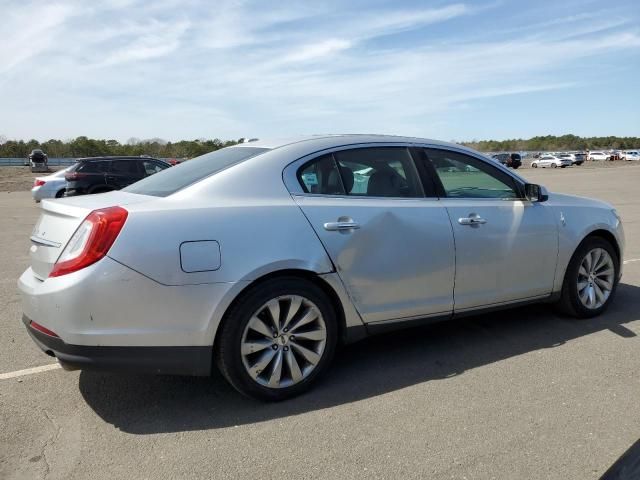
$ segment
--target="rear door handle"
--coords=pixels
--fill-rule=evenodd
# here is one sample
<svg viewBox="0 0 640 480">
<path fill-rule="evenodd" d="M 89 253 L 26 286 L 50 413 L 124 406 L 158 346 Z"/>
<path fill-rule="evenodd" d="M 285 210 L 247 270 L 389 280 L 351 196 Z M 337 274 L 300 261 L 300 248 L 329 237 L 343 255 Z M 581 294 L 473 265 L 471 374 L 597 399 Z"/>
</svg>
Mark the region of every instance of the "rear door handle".
<svg viewBox="0 0 640 480">
<path fill-rule="evenodd" d="M 458 219 L 458 223 L 462 225 L 466 225 L 471 226 L 485 224 L 487 223 L 487 220 L 474 213 L 472 213 L 467 217 L 463 217 Z"/>
<path fill-rule="evenodd" d="M 337 222 L 328 222 L 323 225 L 325 230 L 330 231 L 348 231 L 358 229 L 361 227 L 357 222 L 351 221 L 339 221 Z"/>
</svg>

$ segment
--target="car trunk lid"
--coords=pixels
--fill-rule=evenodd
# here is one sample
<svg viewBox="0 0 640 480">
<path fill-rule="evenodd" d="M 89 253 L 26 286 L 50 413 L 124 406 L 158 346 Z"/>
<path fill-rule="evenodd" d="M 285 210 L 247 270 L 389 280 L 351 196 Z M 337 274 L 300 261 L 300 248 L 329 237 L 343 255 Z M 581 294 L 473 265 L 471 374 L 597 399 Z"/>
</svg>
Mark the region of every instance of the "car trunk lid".
<svg viewBox="0 0 640 480">
<path fill-rule="evenodd" d="M 153 200 L 153 197 L 131 194 L 117 191 L 108 193 L 57 200 L 43 200 L 42 205 L 42 212 L 31 234 L 30 262 L 33 273 L 40 280 L 46 279 L 73 234 L 91 211 L 112 206 L 124 206 Z"/>
</svg>

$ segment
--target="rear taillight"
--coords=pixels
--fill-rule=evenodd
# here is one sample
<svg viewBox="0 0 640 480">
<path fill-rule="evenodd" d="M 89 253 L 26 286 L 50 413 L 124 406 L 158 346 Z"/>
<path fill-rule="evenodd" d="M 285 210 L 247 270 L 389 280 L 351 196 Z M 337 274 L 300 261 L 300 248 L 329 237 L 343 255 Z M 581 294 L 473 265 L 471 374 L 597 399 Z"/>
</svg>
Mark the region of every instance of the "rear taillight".
<svg viewBox="0 0 640 480">
<path fill-rule="evenodd" d="M 124 208 L 116 206 L 92 211 L 78 228 L 71 238 L 50 272 L 49 277 L 56 277 L 80 270 L 96 262 L 105 256 L 116 239 L 127 219 L 128 213 Z"/>
<path fill-rule="evenodd" d="M 65 174 L 65 178 L 66 182 L 75 181 L 83 177 L 85 177 L 89 174 L 83 173 L 75 172 L 72 172 Z"/>
<path fill-rule="evenodd" d="M 33 186 L 36 187 L 44 185 L 46 182 L 44 180 L 36 179 Z"/>
</svg>

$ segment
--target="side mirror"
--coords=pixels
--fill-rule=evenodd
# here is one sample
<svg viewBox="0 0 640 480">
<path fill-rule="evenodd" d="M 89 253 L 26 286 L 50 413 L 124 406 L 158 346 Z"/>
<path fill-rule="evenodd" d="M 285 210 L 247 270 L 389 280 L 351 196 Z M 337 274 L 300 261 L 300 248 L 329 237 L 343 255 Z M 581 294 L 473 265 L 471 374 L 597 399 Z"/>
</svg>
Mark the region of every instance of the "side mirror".
<svg viewBox="0 0 640 480">
<path fill-rule="evenodd" d="M 536 184 L 527 183 L 525 186 L 525 195 L 527 199 L 533 202 L 543 202 L 548 200 L 548 194 L 546 188 L 540 185 Z"/>
</svg>

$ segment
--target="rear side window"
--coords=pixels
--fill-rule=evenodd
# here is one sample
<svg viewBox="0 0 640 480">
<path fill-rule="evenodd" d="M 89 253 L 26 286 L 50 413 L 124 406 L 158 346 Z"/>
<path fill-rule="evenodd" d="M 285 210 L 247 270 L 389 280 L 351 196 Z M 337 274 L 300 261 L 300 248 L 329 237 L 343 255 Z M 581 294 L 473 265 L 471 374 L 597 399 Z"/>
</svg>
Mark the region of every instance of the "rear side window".
<svg viewBox="0 0 640 480">
<path fill-rule="evenodd" d="M 85 162 L 79 165 L 76 169 L 77 172 L 88 173 L 106 173 L 108 170 L 109 162 L 103 161 L 93 161 L 89 162 Z"/>
<path fill-rule="evenodd" d="M 299 171 L 299 178 L 305 192 L 307 193 L 327 195 L 345 195 L 345 191 L 343 183 L 336 164 L 331 154 L 321 157 L 306 165 Z"/>
<path fill-rule="evenodd" d="M 132 176 L 136 176 L 140 175 L 139 166 L 137 160 L 115 160 L 111 162 L 110 173 L 117 175 Z"/>
<path fill-rule="evenodd" d="M 122 190 L 132 193 L 162 197 L 170 195 L 226 168 L 268 151 L 270 149 L 255 147 L 227 147 L 182 163 L 145 178 Z"/>
<path fill-rule="evenodd" d="M 298 174 L 300 182 L 305 192 L 329 195 L 340 195 L 401 198 L 420 198 L 424 197 L 412 157 L 406 147 L 375 147 L 344 150 L 320 157 L 303 166 Z"/>
</svg>

